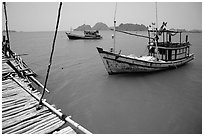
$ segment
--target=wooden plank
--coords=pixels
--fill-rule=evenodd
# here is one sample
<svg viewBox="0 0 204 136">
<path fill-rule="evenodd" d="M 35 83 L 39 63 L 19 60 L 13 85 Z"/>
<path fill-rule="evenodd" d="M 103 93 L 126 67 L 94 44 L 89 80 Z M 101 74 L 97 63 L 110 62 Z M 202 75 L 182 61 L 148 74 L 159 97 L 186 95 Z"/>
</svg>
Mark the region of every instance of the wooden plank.
<svg viewBox="0 0 204 136">
<path fill-rule="evenodd" d="M 13 88 L 5 91 L 2 91 L 2 98 L 3 98 L 10 95 L 14 94 L 18 94 L 17 95 L 19 94 L 22 95 L 23 93 L 25 96 L 25 92 L 24 94 L 23 92 L 22 88 L 18 87 L 15 87 L 17 88 Z"/>
<path fill-rule="evenodd" d="M 24 94 L 16 94 L 16 95 L 4 98 L 2 98 L 2 103 L 7 103 L 7 101 L 13 101 L 19 98 L 24 98 L 33 99 L 30 95 L 29 97 Z M 18 98 L 15 97 L 18 96 Z"/>
<path fill-rule="evenodd" d="M 45 128 L 40 131 L 36 132 L 36 134 L 44 134 L 45 132 L 45 134 L 53 132 L 55 130 L 60 127 L 65 123 L 61 121 L 56 121 L 51 123 L 55 125 L 50 125 L 52 124 L 49 125 Z"/>
<path fill-rule="evenodd" d="M 28 114 L 28 113 L 36 111 L 36 105 L 33 106 L 28 108 L 20 112 L 13 115 L 11 115 L 7 117 L 2 118 L 2 120 L 3 122 L 9 120 L 13 118 L 17 118 L 18 116 L 22 116 Z M 44 108 L 48 110 L 45 106 Z"/>
<path fill-rule="evenodd" d="M 2 110 L 3 112 L 8 111 L 14 109 L 18 109 L 19 107 L 23 107 L 27 105 L 29 103 L 34 103 L 32 102 L 36 100 L 32 99 L 28 100 L 30 99 L 25 99 L 22 101 L 15 102 L 15 101 L 12 103 L 8 103 L 3 105 L 5 106 L 2 106 Z"/>
<path fill-rule="evenodd" d="M 48 118 L 52 113 L 46 113 L 48 114 L 44 114 L 35 118 L 28 120 L 22 122 L 17 125 L 7 128 L 2 130 L 2 133 L 6 133 L 9 134 L 13 133 L 13 135 L 16 131 L 21 130 L 21 129 L 33 124 L 42 120 L 43 117 L 44 119 L 47 115 Z"/>
<path fill-rule="evenodd" d="M 13 83 L 15 82 L 11 79 L 7 79 L 2 81 L 2 85 L 3 85 L 13 82 Z"/>
<path fill-rule="evenodd" d="M 18 99 L 16 97 L 20 98 L 21 97 L 23 96 L 28 97 L 32 97 L 27 94 L 25 94 L 27 93 L 23 91 L 22 88 L 17 88 L 15 89 L 9 90 L 5 92 L 2 92 L 2 98 L 4 101 L 4 97 L 9 97 L 10 98 L 8 99 L 12 99 L 12 97 L 12 95 L 16 95 L 17 96 L 13 99 Z M 11 97 L 10 97 L 8 96 L 11 96 Z"/>
<path fill-rule="evenodd" d="M 28 100 L 32 99 L 32 97 L 28 97 L 23 95 L 19 95 L 22 96 L 18 98 L 18 99 L 14 97 L 15 98 L 11 98 L 2 100 L 2 105 L 15 102 L 21 101 L 25 99 Z"/>
<path fill-rule="evenodd" d="M 40 123 L 28 131 L 24 133 L 26 134 L 31 133 L 32 134 L 33 132 L 33 134 L 42 129 L 42 127 L 46 125 L 47 124 L 49 124 L 49 122 L 54 121 L 50 118 L 46 118 L 48 119 L 45 119 L 40 122 L 38 122 Z M 53 116 L 53 119 L 57 119 L 57 117 L 55 116 Z"/>
<path fill-rule="evenodd" d="M 53 119 L 51 118 L 56 118 L 56 116 L 50 115 L 48 118 L 44 119 L 44 118 L 40 121 L 36 121 L 36 122 L 28 126 L 26 126 L 26 127 L 15 132 L 13 133 L 16 134 L 20 134 L 25 133 L 34 127 L 38 125 L 42 122 L 45 121 L 46 122 L 49 118 Z"/>
<path fill-rule="evenodd" d="M 47 110 L 49 109 L 43 108 L 42 110 L 38 111 L 37 112 L 35 108 L 33 108 L 33 110 L 29 112 L 27 112 L 24 114 L 20 116 L 18 116 L 15 118 L 13 118 L 4 122 L 2 128 L 3 129 L 9 127 L 7 126 L 11 126 L 19 123 L 25 120 L 27 120 L 34 117 L 40 115 L 38 114 L 43 114 L 49 111 Z"/>
<path fill-rule="evenodd" d="M 56 131 L 52 134 L 66 134 L 66 132 L 68 132 L 72 130 L 74 130 L 69 126 L 65 128 L 64 128 L 59 131 Z"/>
<path fill-rule="evenodd" d="M 5 89 L 13 87 L 11 88 L 13 88 L 18 86 L 19 88 L 19 86 L 15 83 L 12 82 L 4 85 L 2 85 L 2 87 L 3 91 Z"/>
<path fill-rule="evenodd" d="M 5 117 L 10 116 L 14 114 L 16 114 L 31 107 L 35 107 L 38 103 L 35 101 L 32 103 L 30 103 L 26 105 L 22 108 L 15 109 L 8 111 L 2 113 L 2 118 Z"/>
<path fill-rule="evenodd" d="M 77 134 L 72 128 L 71 129 L 64 132 L 63 134 Z"/>
<path fill-rule="evenodd" d="M 15 101 L 10 101 L 6 103 L 2 103 L 2 109 L 6 108 L 7 107 L 13 106 L 19 104 L 25 103 L 30 99 L 26 99 L 24 96 L 24 98 L 13 100 Z"/>
<path fill-rule="evenodd" d="M 2 85 L 2 92 L 9 90 L 15 89 L 19 87 L 18 85 L 9 85 L 11 86 L 7 85 L 9 86 Z"/>
<path fill-rule="evenodd" d="M 15 84 L 9 83 L 11 84 L 3 85 L 2 86 L 2 91 L 5 91 L 17 88 L 18 88 L 20 87 L 16 84 Z"/>
<path fill-rule="evenodd" d="M 9 79 L 2 81 L 2 85 L 12 82 L 15 82 L 13 80 Z"/>
<path fill-rule="evenodd" d="M 62 121 L 57 117 L 55 116 L 51 119 L 49 119 L 49 118 L 45 120 L 41 121 L 41 123 L 34 128 L 34 129 L 27 132 L 26 133 L 36 134 L 38 132 L 43 130 L 47 127 L 51 125 L 51 123 L 58 121 Z M 42 131 L 41 133 L 43 133 Z"/>
</svg>

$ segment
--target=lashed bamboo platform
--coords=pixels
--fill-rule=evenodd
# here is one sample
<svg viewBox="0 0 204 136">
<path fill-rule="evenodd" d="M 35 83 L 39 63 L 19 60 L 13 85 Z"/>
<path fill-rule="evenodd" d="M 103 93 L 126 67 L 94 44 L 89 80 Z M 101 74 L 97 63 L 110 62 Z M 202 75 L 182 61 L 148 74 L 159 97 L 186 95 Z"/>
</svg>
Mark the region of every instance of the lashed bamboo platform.
<svg viewBox="0 0 204 136">
<path fill-rule="evenodd" d="M 31 85 L 31 81 L 29 80 L 29 76 L 33 78 L 30 79 L 34 79 L 33 74 L 28 67 L 22 66 L 22 62 L 15 58 L 8 58 L 2 54 L 2 133 L 5 134 L 51 134 L 49 133 L 58 134 L 67 134 L 86 133 L 90 133 L 90 132 L 72 120 L 70 116 L 67 117 L 58 110 L 57 110 L 52 106 L 47 103 L 46 100 L 43 100 L 43 107 L 37 111 L 36 107 L 38 106 L 40 97 L 41 94 Z M 61 129 L 65 123 L 70 123 L 68 127 Z"/>
</svg>

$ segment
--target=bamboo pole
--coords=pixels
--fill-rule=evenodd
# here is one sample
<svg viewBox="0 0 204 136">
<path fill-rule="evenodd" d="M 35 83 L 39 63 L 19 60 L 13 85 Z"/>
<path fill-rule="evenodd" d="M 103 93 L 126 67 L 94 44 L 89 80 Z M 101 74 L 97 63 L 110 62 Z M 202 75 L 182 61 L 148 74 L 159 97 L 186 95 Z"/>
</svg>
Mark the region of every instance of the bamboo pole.
<svg viewBox="0 0 204 136">
<path fill-rule="evenodd" d="M 8 25 L 7 13 L 6 8 L 6 2 L 3 2 L 4 8 L 5 17 L 6 21 L 5 25 L 6 27 L 7 40 L 8 42 L 9 48 L 10 50 L 10 42 L 9 38 Z"/>
<path fill-rule="evenodd" d="M 54 51 L 55 43 L 58 30 L 59 21 L 60 19 L 60 15 L 62 4 L 62 2 L 60 2 L 58 13 L 57 21 L 55 33 L 53 42 L 52 47 L 51 53 L 50 56 L 49 63 L 46 76 L 45 80 L 44 87 L 42 94 L 42 95 L 39 101 L 39 105 L 41 105 L 42 101 L 45 91 L 45 90 L 47 83 L 49 75 L 50 70 L 52 63 L 52 59 Z"/>
<path fill-rule="evenodd" d="M 153 38 L 148 36 L 140 35 L 128 32 L 120 30 L 115 30 L 115 31 L 127 34 L 140 37 L 151 39 L 155 39 Z"/>
</svg>

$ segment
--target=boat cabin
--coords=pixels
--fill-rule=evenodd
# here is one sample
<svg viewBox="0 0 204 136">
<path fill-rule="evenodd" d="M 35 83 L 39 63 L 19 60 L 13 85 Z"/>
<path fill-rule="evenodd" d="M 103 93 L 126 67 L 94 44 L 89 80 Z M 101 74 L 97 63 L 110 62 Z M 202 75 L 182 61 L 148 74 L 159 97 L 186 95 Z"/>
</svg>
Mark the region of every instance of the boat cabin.
<svg viewBox="0 0 204 136">
<path fill-rule="evenodd" d="M 84 31 L 84 35 L 87 37 L 100 37 L 99 32 L 98 30 L 94 31 L 96 30 L 89 31 L 85 30 L 87 31 Z"/>
<path fill-rule="evenodd" d="M 186 35 L 186 38 L 184 42 L 182 42 L 182 36 L 181 34 L 182 32 L 167 30 L 163 29 L 165 30 L 148 30 L 149 41 L 148 46 L 149 56 L 154 56 L 161 60 L 166 61 L 173 61 L 183 59 L 189 56 L 190 50 L 190 44 L 188 41 L 188 35 Z M 173 42 L 173 37 L 180 42 Z M 151 35 L 154 35 L 155 38 L 151 38 Z M 176 37 L 176 34 L 179 34 L 179 36 L 177 35 Z M 155 50 L 156 48 L 157 46 L 157 50 Z"/>
</svg>

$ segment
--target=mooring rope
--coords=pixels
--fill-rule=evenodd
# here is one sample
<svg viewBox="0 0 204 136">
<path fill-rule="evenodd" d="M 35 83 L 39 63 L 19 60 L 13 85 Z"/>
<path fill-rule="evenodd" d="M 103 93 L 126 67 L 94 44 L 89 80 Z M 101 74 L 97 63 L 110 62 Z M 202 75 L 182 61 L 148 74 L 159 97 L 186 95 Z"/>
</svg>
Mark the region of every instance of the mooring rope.
<svg viewBox="0 0 204 136">
<path fill-rule="evenodd" d="M 48 66 L 47 73 L 45 81 L 43 90 L 42 95 L 39 101 L 39 106 L 42 105 L 42 101 L 45 91 L 45 90 L 47 83 L 49 75 L 49 73 L 52 63 L 52 59 L 54 51 L 55 43 L 58 30 L 59 21 L 60 19 L 60 15 L 62 4 L 62 2 L 60 2 L 58 13 L 58 15 L 56 27 L 54 38 L 52 46 L 51 55 L 50 54 L 49 65 Z"/>
</svg>

